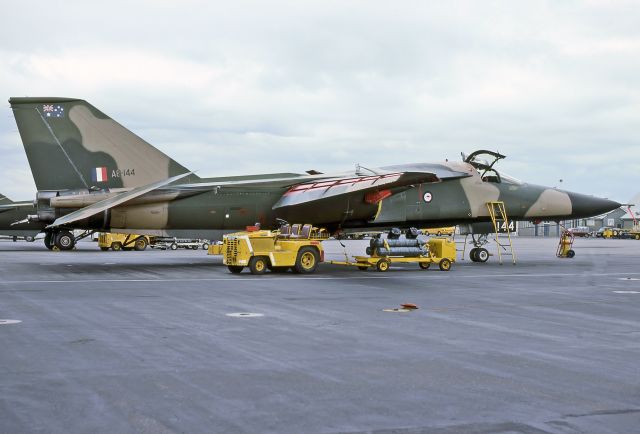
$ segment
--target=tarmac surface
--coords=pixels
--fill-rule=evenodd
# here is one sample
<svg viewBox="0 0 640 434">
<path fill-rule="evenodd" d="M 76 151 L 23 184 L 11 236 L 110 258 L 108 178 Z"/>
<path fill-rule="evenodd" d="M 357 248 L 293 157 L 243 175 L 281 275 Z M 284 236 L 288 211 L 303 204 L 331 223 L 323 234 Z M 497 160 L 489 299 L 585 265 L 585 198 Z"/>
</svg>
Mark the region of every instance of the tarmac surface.
<svg viewBox="0 0 640 434">
<path fill-rule="evenodd" d="M 556 239 L 516 239 L 519 264 L 499 265 L 493 256 L 486 265 L 459 260 L 448 273 L 433 269 L 422 271 L 415 265 L 394 267 L 386 273 L 323 264 L 315 275 L 271 274 L 260 276 L 230 274 L 218 258 L 201 251 L 100 252 L 94 243 L 81 243 L 74 252 L 48 252 L 40 243 L 0 242 L 0 319 L 22 321 L 12 324 L 0 322 L 0 433 L 404 433 L 640 433 L 640 241 L 630 240 L 577 239 L 575 259 L 555 258 Z M 328 242 L 328 259 L 342 259 L 338 242 Z M 408 302 L 420 306 L 412 312 L 384 312 Z M 364 242 L 348 242 L 351 253 L 362 253 Z M 254 313 L 258 316 L 227 316 L 234 313 Z"/>
</svg>

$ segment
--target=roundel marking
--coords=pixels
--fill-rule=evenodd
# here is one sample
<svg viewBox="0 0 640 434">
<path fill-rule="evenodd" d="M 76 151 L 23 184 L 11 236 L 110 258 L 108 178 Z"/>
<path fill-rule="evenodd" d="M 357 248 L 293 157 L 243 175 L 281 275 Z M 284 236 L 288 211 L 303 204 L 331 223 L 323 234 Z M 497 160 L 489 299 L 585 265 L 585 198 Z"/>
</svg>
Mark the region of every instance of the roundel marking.
<svg viewBox="0 0 640 434">
<path fill-rule="evenodd" d="M 427 203 L 431 202 L 433 197 L 431 192 L 425 192 L 423 196 L 424 201 Z"/>
</svg>

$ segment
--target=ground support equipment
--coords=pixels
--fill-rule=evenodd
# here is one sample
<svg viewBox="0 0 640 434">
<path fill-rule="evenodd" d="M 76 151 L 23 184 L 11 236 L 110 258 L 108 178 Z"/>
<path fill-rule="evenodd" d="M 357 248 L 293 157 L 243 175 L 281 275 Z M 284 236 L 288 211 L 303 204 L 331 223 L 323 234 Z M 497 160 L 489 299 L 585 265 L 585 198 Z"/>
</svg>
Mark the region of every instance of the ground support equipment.
<svg viewBox="0 0 640 434">
<path fill-rule="evenodd" d="M 556 256 L 560 258 L 572 258 L 575 256 L 575 252 L 572 247 L 575 237 L 572 233 L 565 228 L 563 228 L 556 253 Z"/>
<path fill-rule="evenodd" d="M 508 219 L 505 205 L 503 201 L 493 201 L 491 202 L 487 202 L 487 206 L 491 220 L 493 224 L 495 236 L 495 241 L 498 247 L 498 253 L 499 263 L 502 264 L 502 257 L 503 255 L 512 257 L 512 261 L 515 266 L 516 262 L 516 255 L 513 246 L 511 235 L 510 224 Z M 498 235 L 502 230 L 506 233 L 508 242 L 506 243 L 501 243 Z"/>
<path fill-rule="evenodd" d="M 335 265 L 354 266 L 363 271 L 374 268 L 378 271 L 383 272 L 387 271 L 392 263 L 417 263 L 421 269 L 425 270 L 429 268 L 431 264 L 437 264 L 442 271 L 449 271 L 452 265 L 456 260 L 456 250 L 455 243 L 448 238 L 431 238 L 423 246 L 424 254 L 416 256 L 393 256 L 394 247 L 389 245 L 388 241 L 384 240 L 384 247 L 379 249 L 372 249 L 370 256 L 354 256 L 352 261 L 347 260 L 343 261 L 331 261 L 330 263 Z M 379 252 L 389 252 L 389 255 L 383 255 Z"/>
<path fill-rule="evenodd" d="M 263 274 L 267 269 L 274 273 L 285 272 L 290 269 L 294 272 L 305 274 L 315 272 L 318 264 L 324 260 L 324 252 L 321 242 L 329 237 L 326 230 L 313 227 L 309 224 L 302 225 L 298 224 L 290 225 L 286 224 L 276 231 L 265 230 L 245 231 L 224 235 L 222 248 L 223 264 L 227 265 L 229 271 L 235 274 L 242 272 L 245 267 L 249 267 L 251 273 L 256 275 Z"/>
</svg>

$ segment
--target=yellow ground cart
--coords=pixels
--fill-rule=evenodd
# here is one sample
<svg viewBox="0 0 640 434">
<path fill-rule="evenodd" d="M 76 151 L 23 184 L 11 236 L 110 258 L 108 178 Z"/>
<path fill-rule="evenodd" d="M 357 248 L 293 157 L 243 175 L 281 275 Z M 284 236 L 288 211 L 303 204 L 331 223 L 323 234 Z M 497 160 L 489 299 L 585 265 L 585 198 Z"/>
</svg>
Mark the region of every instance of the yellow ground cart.
<svg viewBox="0 0 640 434">
<path fill-rule="evenodd" d="M 425 235 L 432 235 L 443 236 L 441 235 L 449 236 L 454 235 L 455 231 L 455 225 L 450 227 L 430 228 L 426 228 L 420 229 L 421 233 Z"/>
<path fill-rule="evenodd" d="M 150 243 L 150 239 L 148 236 L 135 234 L 111 233 L 100 233 L 98 240 L 98 244 L 101 250 L 104 251 L 111 249 L 115 251 L 126 250 L 133 250 L 140 251 L 145 250 Z"/>
<path fill-rule="evenodd" d="M 316 269 L 318 264 L 324 260 L 324 251 L 320 242 L 328 238 L 328 233 L 323 229 L 316 228 L 309 224 L 302 225 L 296 224 L 292 225 L 286 225 L 276 231 L 264 230 L 238 232 L 224 236 L 222 247 L 208 250 L 212 252 L 221 251 L 224 263 L 232 273 L 240 273 L 245 267 L 249 267 L 251 274 L 262 274 L 268 269 L 272 272 L 285 272 L 290 269 L 297 273 L 313 273 Z"/>
<path fill-rule="evenodd" d="M 449 271 L 452 265 L 456 260 L 456 246 L 454 242 L 447 238 L 431 238 L 423 245 L 425 254 L 417 256 L 397 256 L 392 253 L 388 255 L 380 255 L 381 249 L 374 250 L 370 256 L 354 256 L 354 261 L 331 261 L 331 264 L 353 266 L 365 272 L 368 268 L 374 268 L 381 272 L 387 271 L 392 263 L 417 263 L 421 269 L 427 270 L 433 262 L 437 264 L 442 271 Z M 384 251 L 393 252 L 393 250 L 388 244 L 387 240 L 383 240 Z"/>
<path fill-rule="evenodd" d="M 563 230 L 560 237 L 558 246 L 556 256 L 560 258 L 571 258 L 575 257 L 575 252 L 573 248 L 574 239 L 575 237 L 571 231 L 564 229 Z"/>
</svg>

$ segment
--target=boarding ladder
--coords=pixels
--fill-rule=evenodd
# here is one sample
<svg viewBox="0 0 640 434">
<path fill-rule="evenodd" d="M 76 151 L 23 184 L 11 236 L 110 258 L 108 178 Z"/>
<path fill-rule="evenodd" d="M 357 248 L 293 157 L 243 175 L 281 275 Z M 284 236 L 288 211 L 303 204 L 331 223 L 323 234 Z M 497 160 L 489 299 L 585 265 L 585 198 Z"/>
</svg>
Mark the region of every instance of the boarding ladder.
<svg viewBox="0 0 640 434">
<path fill-rule="evenodd" d="M 497 249 L 498 253 L 499 263 L 502 264 L 502 257 L 503 255 L 512 257 L 512 261 L 515 266 L 516 262 L 516 255 L 513 246 L 510 227 L 506 211 L 505 205 L 503 201 L 492 201 L 486 203 L 493 225 L 495 234 L 495 240 L 498 247 Z M 508 243 L 501 243 L 498 235 L 502 227 L 507 234 Z"/>
</svg>

